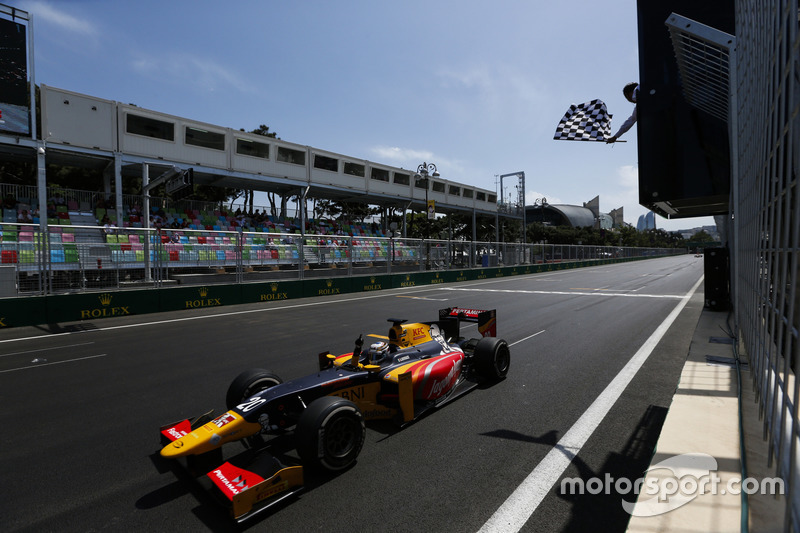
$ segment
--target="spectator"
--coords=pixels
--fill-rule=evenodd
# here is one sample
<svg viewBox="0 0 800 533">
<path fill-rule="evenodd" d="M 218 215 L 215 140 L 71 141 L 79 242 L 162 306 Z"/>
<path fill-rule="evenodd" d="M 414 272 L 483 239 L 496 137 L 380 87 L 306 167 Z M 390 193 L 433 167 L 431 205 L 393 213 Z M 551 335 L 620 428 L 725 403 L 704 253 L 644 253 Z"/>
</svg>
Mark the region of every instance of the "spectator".
<svg viewBox="0 0 800 533">
<path fill-rule="evenodd" d="M 103 225 L 104 231 L 104 237 L 107 243 L 108 234 L 109 235 L 113 234 L 115 230 L 113 223 L 107 215 L 104 215 L 100 223 Z"/>
<path fill-rule="evenodd" d="M 51 202 L 52 203 L 48 203 L 47 208 L 47 217 L 50 218 L 56 218 L 57 216 L 57 210 L 55 204 Z"/>
<path fill-rule="evenodd" d="M 24 209 L 23 210 L 19 212 L 17 218 L 17 222 L 22 223 L 33 223 L 33 220 L 31 216 L 28 211 L 29 210 Z"/>
</svg>

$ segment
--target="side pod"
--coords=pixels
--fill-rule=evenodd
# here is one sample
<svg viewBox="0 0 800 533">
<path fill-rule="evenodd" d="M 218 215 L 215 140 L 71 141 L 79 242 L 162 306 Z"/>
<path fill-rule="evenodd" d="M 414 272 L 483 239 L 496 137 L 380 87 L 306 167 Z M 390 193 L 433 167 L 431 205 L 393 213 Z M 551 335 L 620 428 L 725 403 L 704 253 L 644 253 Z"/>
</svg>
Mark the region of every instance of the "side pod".
<svg viewBox="0 0 800 533">
<path fill-rule="evenodd" d="M 414 401 L 412 377 L 412 372 L 406 372 L 398 376 L 399 399 L 404 423 L 408 423 L 414 419 Z"/>
</svg>

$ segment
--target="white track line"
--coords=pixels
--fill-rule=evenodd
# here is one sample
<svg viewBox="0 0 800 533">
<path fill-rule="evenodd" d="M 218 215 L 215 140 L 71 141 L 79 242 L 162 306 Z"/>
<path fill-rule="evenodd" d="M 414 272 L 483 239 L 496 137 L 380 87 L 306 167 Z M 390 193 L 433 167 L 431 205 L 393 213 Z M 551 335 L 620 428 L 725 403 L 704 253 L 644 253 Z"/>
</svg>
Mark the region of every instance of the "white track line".
<svg viewBox="0 0 800 533">
<path fill-rule="evenodd" d="M 107 356 L 107 354 L 100 354 L 96 355 L 54 362 L 49 363 L 45 363 L 28 366 L 5 370 L 0 370 L 0 373 L 5 373 L 28 369 L 66 363 L 96 358 Z"/>
<path fill-rule="evenodd" d="M 602 292 L 605 290 L 593 289 L 587 292 L 587 290 L 555 291 L 537 290 L 503 289 L 462 288 L 448 287 L 442 287 L 440 290 L 472 292 L 491 292 L 521 294 L 565 295 L 571 296 L 575 295 L 582 296 L 622 297 L 639 298 L 676 299 L 683 299 L 682 295 L 637 294 L 614 292 Z"/>
<path fill-rule="evenodd" d="M 640 348 L 606 388 L 545 457 L 482 527 L 478 532 L 515 532 L 521 529 L 545 497 L 553 488 L 567 468 L 596 429 L 679 315 L 703 280 L 703 275 Z"/>
<path fill-rule="evenodd" d="M 0 354 L 0 357 L 6 357 L 31 353 L 38 353 L 46 351 L 57 350 L 62 350 L 66 348 L 90 345 L 94 344 L 94 342 L 88 342 L 84 343 L 81 343 L 69 345 L 51 347 L 49 348 L 43 348 L 32 350 L 23 351 L 10 353 L 6 354 Z"/>
</svg>

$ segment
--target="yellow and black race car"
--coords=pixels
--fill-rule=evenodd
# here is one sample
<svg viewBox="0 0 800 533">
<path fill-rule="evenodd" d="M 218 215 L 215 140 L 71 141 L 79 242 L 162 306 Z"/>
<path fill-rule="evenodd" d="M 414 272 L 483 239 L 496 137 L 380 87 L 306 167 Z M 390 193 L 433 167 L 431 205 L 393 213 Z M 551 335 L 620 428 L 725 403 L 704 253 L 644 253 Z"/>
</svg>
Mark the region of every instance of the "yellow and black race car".
<svg viewBox="0 0 800 533">
<path fill-rule="evenodd" d="M 203 485 L 229 506 L 232 516 L 240 522 L 302 490 L 304 467 L 334 472 L 346 469 L 354 463 L 365 440 L 365 421 L 387 419 L 405 425 L 430 409 L 438 407 L 485 382 L 504 379 L 510 366 L 510 352 L 507 342 L 496 337 L 496 311 L 459 308 L 439 310 L 439 320 L 415 323 L 392 318 L 388 336 L 368 335 L 376 340 L 364 351 L 364 336 L 359 336 L 353 352 L 337 356 L 326 352 L 319 354 L 319 371 L 311 375 L 286 382 L 270 371 L 261 369 L 246 370 L 233 380 L 226 395 L 227 412 L 213 419 L 211 413 L 161 427 L 162 445 L 161 458 L 176 459 Z M 293 461 L 271 449 L 272 440 L 263 436 L 292 437 L 300 461 Z M 238 455 L 224 459 L 221 445 L 240 440 L 247 449 Z M 480 338 L 466 339 L 460 335 L 461 321 L 477 322 Z"/>
</svg>

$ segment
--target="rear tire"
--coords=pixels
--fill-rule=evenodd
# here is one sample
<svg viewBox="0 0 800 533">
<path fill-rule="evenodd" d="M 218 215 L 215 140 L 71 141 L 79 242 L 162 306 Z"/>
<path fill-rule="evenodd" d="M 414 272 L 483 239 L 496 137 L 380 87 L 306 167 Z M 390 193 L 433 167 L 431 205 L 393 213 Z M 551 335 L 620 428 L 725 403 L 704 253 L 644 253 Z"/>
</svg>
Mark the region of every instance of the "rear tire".
<svg viewBox="0 0 800 533">
<path fill-rule="evenodd" d="M 507 375 L 510 365 L 510 348 L 505 340 L 492 337 L 485 337 L 480 340 L 475 348 L 474 355 L 476 362 L 476 368 L 479 374 L 487 379 L 496 380 L 502 379 Z"/>
<path fill-rule="evenodd" d="M 353 402 L 336 396 L 325 396 L 313 401 L 302 414 L 295 430 L 296 447 L 304 465 L 333 472 L 344 470 L 354 463 L 365 441 L 366 432 L 363 415 Z"/>
<path fill-rule="evenodd" d="M 245 400 L 260 392 L 283 382 L 280 377 L 268 370 L 262 369 L 249 369 L 238 375 L 232 382 L 228 389 L 226 396 L 226 406 L 228 410 L 232 410 Z"/>
</svg>

